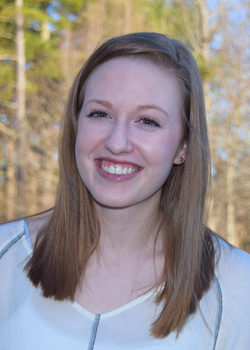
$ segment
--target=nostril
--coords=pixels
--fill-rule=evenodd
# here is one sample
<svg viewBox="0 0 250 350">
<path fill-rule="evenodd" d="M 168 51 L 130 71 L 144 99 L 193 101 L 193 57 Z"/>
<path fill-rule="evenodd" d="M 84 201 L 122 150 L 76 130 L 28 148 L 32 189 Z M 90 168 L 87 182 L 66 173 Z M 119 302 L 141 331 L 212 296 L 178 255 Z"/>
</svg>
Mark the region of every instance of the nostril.
<svg viewBox="0 0 250 350">
<path fill-rule="evenodd" d="M 132 142 L 131 141 L 129 137 L 129 133 L 128 132 L 124 126 L 120 126 L 118 127 L 114 127 L 112 131 L 108 136 L 105 142 L 105 146 L 111 153 L 115 154 L 119 154 L 125 152 L 131 152 L 133 148 Z"/>
</svg>

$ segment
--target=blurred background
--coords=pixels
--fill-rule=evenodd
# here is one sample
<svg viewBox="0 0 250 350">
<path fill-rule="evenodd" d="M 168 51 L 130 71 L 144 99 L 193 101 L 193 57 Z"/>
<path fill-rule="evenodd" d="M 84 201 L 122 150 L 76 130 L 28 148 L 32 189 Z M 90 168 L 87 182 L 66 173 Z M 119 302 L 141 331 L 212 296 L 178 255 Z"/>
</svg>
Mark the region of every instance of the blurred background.
<svg viewBox="0 0 250 350">
<path fill-rule="evenodd" d="M 250 58 L 250 0 L 70 0 L 53 1 L 31 0 L 0 0 L 0 222 L 39 212 L 53 206 L 58 180 L 58 154 L 57 143 L 61 120 L 70 87 L 75 76 L 86 59 L 100 42 L 113 36 L 139 31 L 160 32 L 186 43 L 196 58 L 203 79 L 211 145 L 212 165 L 212 195 L 210 201 L 209 226 L 237 246 L 250 252 Z"/>
</svg>

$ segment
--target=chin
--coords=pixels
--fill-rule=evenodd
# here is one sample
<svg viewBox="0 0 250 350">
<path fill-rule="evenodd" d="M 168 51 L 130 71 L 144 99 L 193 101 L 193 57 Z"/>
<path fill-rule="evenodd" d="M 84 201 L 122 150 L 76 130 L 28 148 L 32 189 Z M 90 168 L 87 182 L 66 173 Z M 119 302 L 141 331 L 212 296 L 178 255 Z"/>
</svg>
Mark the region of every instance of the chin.
<svg viewBox="0 0 250 350">
<path fill-rule="evenodd" d="M 119 202 L 111 201 L 99 201 L 94 198 L 94 202 L 99 206 L 104 208 L 115 209 L 121 209 L 129 207 L 133 205 L 133 204 L 124 203 L 124 202 L 122 203 L 118 201 Z"/>
<path fill-rule="evenodd" d="M 134 205 L 133 201 L 129 200 L 126 201 L 122 200 L 122 201 L 116 198 L 117 199 L 107 198 L 101 198 L 98 196 L 93 196 L 94 202 L 99 206 L 105 208 L 116 209 L 120 209 L 129 207 Z"/>
</svg>

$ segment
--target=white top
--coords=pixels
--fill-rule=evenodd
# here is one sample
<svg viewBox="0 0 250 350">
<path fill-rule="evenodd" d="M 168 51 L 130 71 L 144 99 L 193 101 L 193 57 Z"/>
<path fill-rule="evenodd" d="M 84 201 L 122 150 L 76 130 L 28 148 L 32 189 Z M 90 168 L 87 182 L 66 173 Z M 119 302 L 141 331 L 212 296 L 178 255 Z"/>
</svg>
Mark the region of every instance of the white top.
<svg viewBox="0 0 250 350">
<path fill-rule="evenodd" d="M 95 315 L 85 309 L 75 302 L 65 301 L 61 302 L 42 297 L 40 290 L 34 287 L 23 271 L 24 266 L 32 251 L 25 235 L 24 220 L 0 226 L 0 350 L 91 350 L 133 350 L 159 350 L 163 349 L 180 350 L 250 350 L 250 255 L 236 248 L 231 248 L 221 241 L 221 256 L 216 271 L 216 275 L 210 289 L 203 297 L 200 303 L 200 307 L 195 314 L 190 315 L 178 339 L 175 332 L 163 339 L 157 339 L 151 336 L 149 330 L 159 311 L 154 302 L 155 290 L 150 292 L 119 308 L 101 315 Z"/>
</svg>

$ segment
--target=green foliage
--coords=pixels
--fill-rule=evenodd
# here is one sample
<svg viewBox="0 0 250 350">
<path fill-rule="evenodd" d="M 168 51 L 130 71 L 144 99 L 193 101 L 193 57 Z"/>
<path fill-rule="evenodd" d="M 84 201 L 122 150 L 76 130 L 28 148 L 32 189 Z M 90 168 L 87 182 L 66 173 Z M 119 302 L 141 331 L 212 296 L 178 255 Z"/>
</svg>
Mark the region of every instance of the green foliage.
<svg viewBox="0 0 250 350">
<path fill-rule="evenodd" d="M 201 55 L 197 55 L 194 53 L 195 58 L 201 75 L 203 83 L 206 81 L 211 81 L 212 77 L 213 78 L 215 71 L 214 73 L 214 69 L 212 69 L 212 65 L 211 64 L 208 66 L 207 62 L 205 62 L 203 57 Z"/>
<path fill-rule="evenodd" d="M 62 73 L 60 67 L 58 63 L 59 59 L 59 53 L 57 49 L 57 42 L 56 38 L 48 41 L 33 40 L 33 33 L 26 33 L 27 43 L 29 43 L 29 49 L 27 53 L 27 61 L 29 65 L 29 69 L 26 71 L 27 83 L 27 93 L 34 93 L 35 90 L 36 94 L 44 88 L 43 84 L 45 79 L 54 80 L 60 79 L 62 77 Z"/>
<path fill-rule="evenodd" d="M 16 9 L 14 1 L 10 1 L 2 0 L 0 5 L 0 9 L 1 21 L 6 21 L 6 20 L 10 21 L 14 21 L 15 13 L 16 13 Z"/>
<path fill-rule="evenodd" d="M 13 67 L 13 62 L 9 61 L 8 63 L 0 62 L 0 79 L 1 83 L 0 88 L 0 101 L 10 101 L 12 98 L 14 94 L 15 86 L 15 73 Z"/>
<path fill-rule="evenodd" d="M 89 1 L 92 1 L 90 0 L 73 0 L 75 1 L 69 0 L 62 0 L 61 3 L 64 10 L 64 12 L 68 12 L 73 13 L 77 15 L 84 5 Z"/>
<path fill-rule="evenodd" d="M 64 0 L 60 2 L 46 1 L 38 0 L 34 2 L 33 0 L 24 0 L 24 5 L 22 10 L 24 15 L 25 43 L 25 51 L 27 64 L 26 77 L 27 94 L 33 91 L 39 91 L 43 88 L 42 79 L 57 80 L 62 78 L 63 74 L 58 63 L 60 57 L 59 44 L 62 34 L 62 30 L 68 26 L 71 17 L 67 14 L 76 14 L 82 8 L 84 1 L 77 0 L 73 1 Z M 17 11 L 14 1 L 5 0 L 1 0 L 0 7 L 0 55 L 6 55 L 6 60 L 0 61 L 0 73 L 1 85 L 0 96 L 1 100 L 7 100 L 12 101 L 14 97 L 15 79 L 15 61 L 12 60 L 16 50 L 15 39 L 15 18 Z M 44 26 L 50 26 L 48 33 L 49 37 L 45 41 L 43 37 Z M 59 15 L 53 17 L 53 12 Z M 37 86 L 35 85 L 40 81 Z"/>
</svg>

